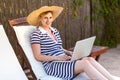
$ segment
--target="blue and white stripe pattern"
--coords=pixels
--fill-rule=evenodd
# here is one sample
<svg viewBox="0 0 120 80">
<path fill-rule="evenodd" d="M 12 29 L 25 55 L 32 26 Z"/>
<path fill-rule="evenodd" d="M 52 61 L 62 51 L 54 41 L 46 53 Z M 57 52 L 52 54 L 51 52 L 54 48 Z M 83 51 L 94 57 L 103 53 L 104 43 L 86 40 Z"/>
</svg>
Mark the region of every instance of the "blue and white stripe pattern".
<svg viewBox="0 0 120 80">
<path fill-rule="evenodd" d="M 54 56 L 66 55 L 63 50 L 62 47 L 62 41 L 58 31 L 56 28 L 50 27 L 50 28 L 53 32 L 53 33 L 56 37 L 57 38 L 57 42 L 50 37 L 45 30 L 41 27 L 39 27 L 38 30 L 34 31 L 31 36 L 31 44 L 40 44 L 41 48 L 41 53 L 45 55 Z M 73 78 L 74 74 L 74 69 L 75 61 L 69 62 L 71 61 L 67 62 L 59 62 L 52 61 L 48 62 L 43 62 L 43 65 L 48 75 L 57 76 L 55 77 L 65 78 L 67 80 L 71 80 L 69 79 Z"/>
</svg>

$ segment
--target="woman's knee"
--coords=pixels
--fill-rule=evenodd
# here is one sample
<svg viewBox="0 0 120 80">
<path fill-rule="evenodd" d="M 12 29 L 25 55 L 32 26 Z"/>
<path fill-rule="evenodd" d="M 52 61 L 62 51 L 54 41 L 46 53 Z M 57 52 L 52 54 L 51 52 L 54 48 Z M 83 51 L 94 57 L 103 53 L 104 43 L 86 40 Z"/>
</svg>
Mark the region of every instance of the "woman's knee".
<svg viewBox="0 0 120 80">
<path fill-rule="evenodd" d="M 92 57 L 87 57 L 83 58 L 83 60 L 93 61 L 95 59 Z"/>
<path fill-rule="evenodd" d="M 89 61 L 94 61 L 96 60 L 92 57 L 89 57 Z"/>
<path fill-rule="evenodd" d="M 84 59 L 76 61 L 76 65 L 79 67 L 80 66 L 84 68 L 84 67 L 89 65 L 90 63 L 88 59 Z"/>
<path fill-rule="evenodd" d="M 85 71 L 85 70 L 90 64 L 90 63 L 87 59 L 84 59 L 76 61 L 75 68 L 75 74 L 77 74 Z"/>
</svg>

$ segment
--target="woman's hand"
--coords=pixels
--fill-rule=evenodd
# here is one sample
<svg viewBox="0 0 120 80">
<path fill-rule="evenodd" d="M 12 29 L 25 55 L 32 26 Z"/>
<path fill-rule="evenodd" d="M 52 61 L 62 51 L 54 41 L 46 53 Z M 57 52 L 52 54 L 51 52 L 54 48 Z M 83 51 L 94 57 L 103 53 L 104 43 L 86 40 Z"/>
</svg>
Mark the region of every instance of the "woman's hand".
<svg viewBox="0 0 120 80">
<path fill-rule="evenodd" d="M 56 59 L 55 60 L 63 61 L 67 61 L 71 59 L 71 57 L 69 56 L 56 56 Z"/>
<path fill-rule="evenodd" d="M 72 56 L 73 52 L 65 49 L 62 47 L 63 51 L 67 54 L 71 56 Z"/>
<path fill-rule="evenodd" d="M 73 52 L 71 51 L 67 51 L 68 54 L 72 56 Z"/>
</svg>

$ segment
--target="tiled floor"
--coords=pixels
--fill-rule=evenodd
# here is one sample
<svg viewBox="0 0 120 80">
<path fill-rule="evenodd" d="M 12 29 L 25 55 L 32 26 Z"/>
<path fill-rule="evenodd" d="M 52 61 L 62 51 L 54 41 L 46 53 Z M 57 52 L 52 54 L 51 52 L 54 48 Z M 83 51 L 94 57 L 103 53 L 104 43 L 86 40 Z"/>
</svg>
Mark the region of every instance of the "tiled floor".
<svg viewBox="0 0 120 80">
<path fill-rule="evenodd" d="M 119 46 L 116 48 L 109 49 L 109 50 L 106 54 L 102 54 L 99 61 L 100 63 L 101 64 L 112 74 L 116 76 L 119 76 L 120 78 L 120 46 Z"/>
</svg>

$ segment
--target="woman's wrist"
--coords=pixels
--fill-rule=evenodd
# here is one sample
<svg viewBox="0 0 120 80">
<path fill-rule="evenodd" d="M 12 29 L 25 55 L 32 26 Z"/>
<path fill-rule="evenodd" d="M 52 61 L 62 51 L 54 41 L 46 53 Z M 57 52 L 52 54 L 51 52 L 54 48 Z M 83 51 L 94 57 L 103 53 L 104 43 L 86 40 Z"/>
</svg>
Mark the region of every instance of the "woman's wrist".
<svg viewBox="0 0 120 80">
<path fill-rule="evenodd" d="M 71 51 L 67 51 L 68 54 L 72 55 L 74 53 Z"/>
<path fill-rule="evenodd" d="M 72 55 L 74 53 L 71 51 L 67 50 L 63 48 L 63 49 L 66 54 Z"/>
<path fill-rule="evenodd" d="M 54 61 L 58 59 L 58 57 L 57 56 L 53 56 L 52 60 L 53 58 L 53 62 Z"/>
</svg>

